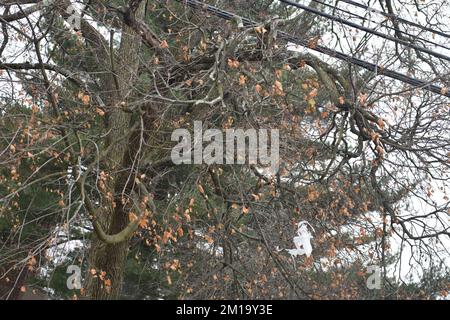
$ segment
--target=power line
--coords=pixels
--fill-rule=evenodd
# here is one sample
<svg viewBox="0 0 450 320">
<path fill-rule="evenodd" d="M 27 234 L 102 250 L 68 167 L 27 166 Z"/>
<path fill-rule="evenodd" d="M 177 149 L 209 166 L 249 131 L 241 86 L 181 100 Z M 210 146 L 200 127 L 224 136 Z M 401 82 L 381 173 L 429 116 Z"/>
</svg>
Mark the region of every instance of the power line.
<svg viewBox="0 0 450 320">
<path fill-rule="evenodd" d="M 393 19 L 401 23 L 407 24 L 415 27 L 420 28 L 429 32 L 434 33 L 447 38 L 450 38 L 450 34 L 447 34 L 441 31 L 430 28 L 419 24 L 402 18 L 396 15 L 384 12 L 367 6 L 351 0 L 338 0 L 367 10 L 368 10 L 375 12 L 384 16 L 388 18 Z"/>
<path fill-rule="evenodd" d="M 444 90 L 440 87 L 415 78 L 410 77 L 389 69 L 384 68 L 357 58 L 352 57 L 338 51 L 319 45 L 312 47 L 308 46 L 308 41 L 291 35 L 285 32 L 278 32 L 278 37 L 284 40 L 310 49 L 358 66 L 375 73 L 378 75 L 383 75 L 411 85 L 415 87 L 421 88 L 450 98 L 450 91 Z M 244 17 L 241 17 L 235 14 L 201 2 L 196 0 L 175 0 L 196 9 L 207 11 L 218 17 L 228 20 L 232 20 L 234 18 L 239 18 L 246 27 L 254 27 L 259 25 L 258 23 Z"/>
<path fill-rule="evenodd" d="M 434 42 L 419 36 L 419 35 L 412 34 L 402 30 L 397 29 L 394 27 L 386 25 L 382 26 L 389 30 L 394 30 L 395 32 L 399 32 L 410 37 L 414 38 L 414 40 L 418 40 L 429 43 L 435 46 L 437 46 L 443 48 L 450 51 L 450 47 Z M 336 5 L 329 4 L 325 2 L 317 0 L 311 0 L 313 1 L 328 7 L 334 10 L 338 10 L 339 11 L 350 15 L 358 18 L 364 21 L 368 21 L 370 22 L 371 20 L 364 16 L 362 16 L 353 12 L 340 8 Z M 376 23 L 375 21 L 372 22 Z"/>
<path fill-rule="evenodd" d="M 390 36 L 375 30 L 373 30 L 367 27 L 361 26 L 357 24 L 335 16 L 307 6 L 298 3 L 290 0 L 278 0 L 281 2 L 304 10 L 340 23 L 344 24 L 357 29 L 376 35 L 383 38 L 394 42 L 399 43 L 407 47 L 418 50 L 436 57 L 445 60 L 450 61 L 450 57 L 433 51 L 429 49 L 423 47 L 417 46 L 408 41 Z"/>
</svg>

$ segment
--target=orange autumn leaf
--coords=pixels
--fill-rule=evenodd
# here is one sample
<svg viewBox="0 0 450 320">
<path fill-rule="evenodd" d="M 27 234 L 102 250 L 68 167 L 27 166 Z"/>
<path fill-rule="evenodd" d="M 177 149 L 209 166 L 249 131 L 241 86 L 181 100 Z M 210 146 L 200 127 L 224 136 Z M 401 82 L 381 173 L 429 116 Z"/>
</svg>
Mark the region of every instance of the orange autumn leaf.
<svg viewBox="0 0 450 320">
<path fill-rule="evenodd" d="M 273 86 L 274 94 L 277 96 L 283 96 L 284 94 L 282 83 L 280 81 L 276 80 Z"/>
<path fill-rule="evenodd" d="M 320 36 L 317 36 L 309 40 L 307 46 L 312 49 L 316 48 L 320 39 Z"/>
<path fill-rule="evenodd" d="M 163 238 L 162 237 L 162 241 L 164 244 L 168 244 L 167 243 L 169 239 L 170 237 L 171 239 L 171 233 L 168 231 L 164 231 Z"/>
<path fill-rule="evenodd" d="M 83 104 L 86 105 L 88 105 L 90 102 L 90 96 L 88 95 L 83 95 L 82 99 L 81 99 Z"/>
<path fill-rule="evenodd" d="M 290 71 L 291 71 L 291 69 L 290 65 L 286 63 L 286 64 L 283 65 L 283 70 Z"/>
<path fill-rule="evenodd" d="M 215 241 L 214 240 L 211 236 L 207 235 L 205 235 L 204 238 L 209 244 L 211 244 Z"/>
<path fill-rule="evenodd" d="M 144 218 L 140 220 L 139 225 L 140 228 L 144 228 L 143 229 L 148 227 L 148 219 Z"/>
<path fill-rule="evenodd" d="M 279 79 L 280 79 L 283 73 L 283 70 L 279 69 L 278 68 L 275 72 L 276 78 Z"/>
<path fill-rule="evenodd" d="M 247 81 L 247 77 L 243 75 L 240 75 L 239 78 L 239 83 L 241 86 L 245 85 L 246 81 Z"/>
<path fill-rule="evenodd" d="M 133 212 L 129 212 L 129 219 L 130 221 L 134 221 L 138 220 L 138 219 L 137 215 Z"/>
<path fill-rule="evenodd" d="M 365 104 L 367 100 L 367 94 L 360 93 L 358 97 L 359 102 L 361 105 L 365 105 Z"/>
<path fill-rule="evenodd" d="M 203 187 L 201 186 L 203 185 L 198 184 L 197 189 L 198 187 L 198 192 L 199 190 L 200 194 L 205 195 L 205 192 Z"/>
<path fill-rule="evenodd" d="M 384 150 L 379 144 L 376 148 L 376 150 L 379 155 L 379 156 L 383 156 L 384 154 Z"/>
<path fill-rule="evenodd" d="M 305 98 L 305 100 L 309 100 L 312 99 L 317 96 L 318 92 L 318 89 L 314 88 L 316 89 L 314 89 L 310 92 L 309 92 Z"/>
<path fill-rule="evenodd" d="M 329 112 L 327 111 L 322 111 L 320 114 L 321 118 L 324 119 L 328 117 L 329 116 Z"/>
<path fill-rule="evenodd" d="M 379 143 L 380 135 L 377 133 L 372 131 L 371 134 L 371 140 L 377 144 Z"/>
<path fill-rule="evenodd" d="M 97 107 L 96 109 L 96 113 L 101 116 L 104 116 L 105 114 L 105 113 L 101 108 Z"/>
<path fill-rule="evenodd" d="M 259 201 L 261 198 L 259 194 L 252 194 L 252 196 L 255 201 Z"/>
<path fill-rule="evenodd" d="M 160 44 L 160 47 L 163 49 L 167 49 L 169 46 L 166 40 L 162 40 Z"/>
<path fill-rule="evenodd" d="M 110 279 L 106 279 L 104 282 L 104 285 L 107 287 L 111 287 L 111 285 L 112 283 Z"/>
<path fill-rule="evenodd" d="M 34 266 L 38 263 L 37 262 L 34 256 L 30 258 L 28 262 L 28 269 L 29 271 L 33 271 L 34 270 Z"/>
<path fill-rule="evenodd" d="M 199 45 L 200 49 L 205 50 L 207 49 L 207 44 L 204 40 L 203 38 L 202 38 Z"/>
<path fill-rule="evenodd" d="M 239 63 L 238 61 L 234 59 L 228 58 L 227 63 L 230 68 L 234 69 L 239 67 Z"/>
<path fill-rule="evenodd" d="M 312 202 L 316 200 L 319 196 L 319 192 L 313 187 L 310 187 L 308 190 L 308 197 L 307 195 L 308 201 Z"/>
<path fill-rule="evenodd" d="M 191 221 L 191 216 L 189 215 L 189 211 L 188 210 L 185 212 L 184 213 L 183 215 L 188 223 L 189 222 Z"/>
<path fill-rule="evenodd" d="M 254 28 L 255 31 L 260 34 L 265 34 L 267 32 L 267 28 L 266 30 L 263 26 L 258 26 Z"/>
</svg>

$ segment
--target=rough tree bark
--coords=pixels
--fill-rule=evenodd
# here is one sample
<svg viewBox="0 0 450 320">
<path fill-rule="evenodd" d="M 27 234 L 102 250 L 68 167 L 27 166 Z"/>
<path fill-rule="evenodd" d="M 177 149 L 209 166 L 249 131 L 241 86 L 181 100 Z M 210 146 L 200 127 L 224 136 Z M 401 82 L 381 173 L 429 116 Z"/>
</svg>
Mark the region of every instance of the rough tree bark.
<svg viewBox="0 0 450 320">
<path fill-rule="evenodd" d="M 109 235 L 116 234 L 126 228 L 129 222 L 129 211 L 122 201 L 122 193 L 127 191 L 126 184 L 131 173 L 130 169 L 138 147 L 136 134 L 129 134 L 131 115 L 116 107 L 126 100 L 129 92 L 132 88 L 138 69 L 139 63 L 138 59 L 141 37 L 124 24 L 123 28 L 120 48 L 116 59 L 113 58 L 116 66 L 104 81 L 106 92 L 112 93 L 106 100 L 112 111 L 109 115 L 109 124 L 110 134 L 107 139 L 111 149 L 102 161 L 107 172 L 117 173 L 107 187 L 114 194 L 114 206 L 111 202 L 107 208 L 100 208 L 98 212 L 98 219 L 103 229 Z M 121 293 L 124 270 L 124 266 L 128 251 L 128 237 L 117 243 L 108 244 L 94 233 L 89 253 L 89 265 L 86 284 L 86 293 L 89 298 L 103 300 L 118 299 Z M 143 2 L 135 12 L 136 18 L 142 18 L 144 14 L 144 4 Z M 116 143 L 119 139 L 129 135 L 129 139 Z M 110 61 L 104 61 L 105 65 L 111 67 Z M 103 271 L 105 276 L 100 276 Z"/>
</svg>

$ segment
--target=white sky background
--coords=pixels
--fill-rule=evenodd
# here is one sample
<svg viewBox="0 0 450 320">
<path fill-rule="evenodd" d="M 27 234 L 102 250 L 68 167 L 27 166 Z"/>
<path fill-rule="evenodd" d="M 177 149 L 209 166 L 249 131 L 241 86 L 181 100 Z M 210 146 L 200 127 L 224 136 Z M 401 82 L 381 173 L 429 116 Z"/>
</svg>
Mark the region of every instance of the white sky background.
<svg viewBox="0 0 450 320">
<path fill-rule="evenodd" d="M 422 62 L 412 75 L 411 71 L 401 67 L 398 61 L 391 62 L 390 58 L 395 49 L 394 43 L 372 35 L 369 41 L 368 50 L 357 57 L 392 69 L 422 80 L 431 80 L 430 67 Z M 322 35 L 319 45 L 323 45 L 350 55 L 358 45 L 365 33 L 335 22 L 333 26 L 335 34 L 328 32 Z M 398 237 L 394 236 L 391 242 L 392 250 L 396 252 L 403 248 L 402 258 L 399 265 L 391 267 L 391 272 L 405 280 L 409 274 L 413 274 L 413 280 L 417 280 L 421 274 L 420 265 L 414 262 L 410 265 L 411 260 L 414 256 L 407 245 L 402 246 Z M 18 33 L 10 32 L 10 41 L 1 58 L 3 62 L 22 62 L 26 61 L 37 62 L 33 48 L 27 48 L 20 38 L 14 39 Z M 385 33 L 393 34 L 392 30 L 387 30 L 379 25 L 385 18 L 374 12 L 369 13 L 362 9 L 340 2 L 338 7 L 370 18 L 370 23 L 366 20 L 363 25 L 373 28 Z M 432 210 L 430 205 L 416 197 L 410 197 L 401 204 L 402 215 L 416 215 Z M 446 179 L 440 182 L 432 181 L 431 186 L 435 189 L 431 199 L 439 204 L 445 204 L 444 196 L 448 196 L 449 186 L 448 172 L 442 172 L 442 176 Z M 397 15 L 407 20 L 416 22 L 422 25 L 427 25 L 424 14 L 415 15 L 415 7 L 406 5 L 398 6 L 398 1 L 394 1 Z M 27 105 L 29 97 L 20 93 L 21 87 L 19 83 L 15 83 L 13 88 L 5 85 L 7 76 L 6 71 L 0 78 L 0 96 L 9 96 L 13 90 L 16 99 Z M 425 10 L 435 15 L 431 23 L 450 21 L 450 4 L 445 0 L 441 0 L 442 7 L 431 6 Z M 391 102 L 385 101 L 379 103 L 379 111 L 383 113 L 388 122 L 398 122 L 398 115 L 393 110 Z M 450 42 L 444 37 L 424 32 L 419 33 L 418 29 L 408 27 L 409 32 L 431 40 L 444 46 L 450 47 Z M 440 256 L 446 261 L 446 266 L 450 268 L 450 255 L 448 249 L 450 245 L 450 239 L 441 237 L 442 245 L 437 244 L 436 247 L 444 253 Z M 385 83 L 378 87 L 388 90 L 396 91 L 402 89 L 404 84 L 387 78 L 378 76 Z M 330 64 L 337 64 L 335 59 L 306 48 L 298 48 L 294 49 L 303 52 L 308 52 L 319 57 Z M 87 17 L 91 24 L 104 35 L 105 39 L 109 42 L 109 31 Z M 450 62 L 437 64 L 440 72 L 448 77 L 450 70 Z M 450 50 L 428 44 L 426 47 L 440 53 L 450 56 Z M 362 20 L 346 15 L 339 17 L 361 24 Z M 378 1 L 370 1 L 369 6 L 381 10 Z M 419 103 L 423 94 L 430 94 L 418 90 L 416 98 Z M 27 26 L 26 19 L 13 23 L 18 26 Z M 29 16 L 32 21 L 36 20 L 40 13 L 36 13 Z M 116 45 L 120 40 L 120 33 L 115 33 L 115 40 Z M 296 0 L 302 4 L 308 4 L 309 0 Z M 321 0 L 333 5 L 335 1 L 327 0 Z M 436 97 L 437 101 L 445 101 L 443 97 Z M 429 219 L 428 223 L 432 225 L 437 221 Z M 81 9 L 81 4 L 75 4 L 76 9 Z M 355 0 L 366 5 L 368 1 Z M 444 32 L 450 33 L 449 25 Z M 23 5 L 24 9 L 30 5 Z M 12 6 L 12 13 L 16 6 Z M 59 253 L 53 253 L 59 257 Z M 419 3 L 426 3 L 426 0 Z M 299 14 L 303 11 L 299 9 Z M 437 61 L 437 57 L 432 59 Z M 378 215 L 374 213 L 374 218 Z M 62 250 L 67 252 L 67 248 Z"/>
</svg>

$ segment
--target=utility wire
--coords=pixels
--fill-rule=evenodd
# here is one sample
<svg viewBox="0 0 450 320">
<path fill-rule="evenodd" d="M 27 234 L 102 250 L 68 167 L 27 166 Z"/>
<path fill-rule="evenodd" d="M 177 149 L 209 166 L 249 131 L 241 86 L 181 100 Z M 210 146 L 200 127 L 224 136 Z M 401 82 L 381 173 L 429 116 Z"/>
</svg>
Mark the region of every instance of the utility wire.
<svg viewBox="0 0 450 320">
<path fill-rule="evenodd" d="M 429 49 L 415 45 L 410 42 L 403 39 L 396 38 L 378 31 L 368 28 L 335 16 L 307 6 L 298 3 L 290 0 L 278 0 L 282 3 L 296 7 L 315 14 L 346 25 L 378 36 L 383 38 L 394 42 L 399 43 L 407 47 L 418 50 L 444 60 L 450 61 L 450 57 L 433 51 Z"/>
<path fill-rule="evenodd" d="M 392 30 L 396 32 L 399 32 L 412 38 L 415 40 L 419 40 L 445 49 L 450 51 L 450 47 L 440 44 L 437 43 L 419 36 L 419 35 L 412 34 L 402 30 L 398 30 L 394 27 L 386 25 L 383 25 L 383 27 L 389 30 Z M 317 0 L 311 0 L 313 1 L 328 7 L 334 10 L 337 10 L 344 13 L 351 15 L 351 16 L 356 17 L 364 21 L 371 21 L 371 19 L 338 7 L 337 5 L 329 4 L 325 2 Z M 377 23 L 376 21 L 372 21 L 372 22 Z M 377 24 L 381 24 L 383 22 L 381 22 Z"/>
<path fill-rule="evenodd" d="M 379 75 L 383 75 L 411 85 L 415 87 L 424 89 L 450 98 L 450 91 L 444 90 L 440 87 L 424 81 L 404 75 L 398 72 L 384 68 L 357 58 L 352 57 L 338 51 L 319 45 L 312 47 L 308 46 L 308 40 L 299 38 L 281 31 L 277 33 L 279 38 L 284 40 L 310 49 L 344 61 L 348 63 L 356 65 Z M 196 0 L 176 0 L 176 1 L 189 6 L 195 9 L 209 12 L 218 17 L 228 20 L 236 18 L 242 21 L 243 25 L 249 27 L 255 27 L 261 24 L 244 17 L 241 17 L 235 14 L 204 3 Z"/>
<path fill-rule="evenodd" d="M 444 32 L 427 27 L 414 22 L 409 21 L 405 19 L 401 18 L 396 15 L 384 12 L 367 6 L 351 0 L 338 0 L 367 10 L 374 12 L 375 12 L 382 15 L 386 17 L 397 21 L 401 23 L 407 24 L 427 31 L 448 38 L 450 38 L 450 34 L 444 33 Z"/>
</svg>

